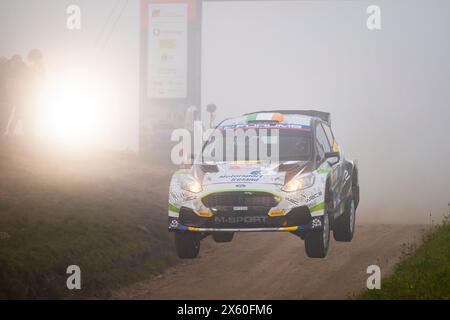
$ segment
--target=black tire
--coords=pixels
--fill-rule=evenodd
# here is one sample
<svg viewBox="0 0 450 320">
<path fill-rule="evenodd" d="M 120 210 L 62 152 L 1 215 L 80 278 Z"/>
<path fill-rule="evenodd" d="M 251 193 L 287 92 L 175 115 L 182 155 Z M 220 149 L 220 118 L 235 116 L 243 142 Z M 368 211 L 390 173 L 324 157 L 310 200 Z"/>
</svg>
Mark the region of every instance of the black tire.
<svg viewBox="0 0 450 320">
<path fill-rule="evenodd" d="M 345 212 L 339 217 L 338 217 L 334 223 L 333 232 L 334 240 L 342 242 L 350 242 L 353 238 L 355 226 L 356 214 L 356 204 L 352 196 L 348 201 L 346 205 Z"/>
<path fill-rule="evenodd" d="M 234 234 L 233 232 L 220 232 L 216 233 L 212 233 L 212 236 L 215 242 L 218 243 L 223 243 L 230 242 L 233 240 Z"/>
<path fill-rule="evenodd" d="M 175 245 L 178 256 L 183 259 L 193 259 L 197 257 L 199 253 L 200 249 L 200 234 L 192 232 L 175 232 Z"/>
<path fill-rule="evenodd" d="M 305 247 L 306 255 L 311 258 L 325 258 L 327 254 L 329 246 L 330 232 L 330 222 L 328 216 L 325 211 L 325 215 L 323 217 L 323 229 L 319 231 L 313 231 L 308 233 L 305 238 Z"/>
</svg>

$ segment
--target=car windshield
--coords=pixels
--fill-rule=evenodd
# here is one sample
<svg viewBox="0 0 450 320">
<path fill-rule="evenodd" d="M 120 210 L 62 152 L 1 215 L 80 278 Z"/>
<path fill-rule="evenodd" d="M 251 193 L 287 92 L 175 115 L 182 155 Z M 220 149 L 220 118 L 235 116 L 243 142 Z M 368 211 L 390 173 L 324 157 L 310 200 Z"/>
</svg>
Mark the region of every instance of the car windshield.
<svg viewBox="0 0 450 320">
<path fill-rule="evenodd" d="M 203 161 L 208 162 L 233 161 L 261 160 L 266 159 L 265 154 L 272 157 L 278 149 L 278 161 L 309 161 L 312 157 L 311 131 L 307 130 L 285 129 L 269 130 L 257 128 L 253 128 L 250 135 L 249 130 L 220 129 L 215 131 L 211 138 L 205 145 L 203 149 Z M 237 135 L 238 130 L 244 133 L 244 137 Z M 230 133 L 234 133 L 231 138 L 227 138 Z"/>
</svg>

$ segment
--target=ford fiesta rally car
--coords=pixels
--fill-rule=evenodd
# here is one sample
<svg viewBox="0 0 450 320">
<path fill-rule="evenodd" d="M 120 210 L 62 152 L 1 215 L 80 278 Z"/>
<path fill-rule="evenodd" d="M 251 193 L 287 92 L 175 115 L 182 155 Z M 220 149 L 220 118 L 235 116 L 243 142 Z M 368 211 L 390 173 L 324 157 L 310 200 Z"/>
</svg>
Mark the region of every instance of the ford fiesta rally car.
<svg viewBox="0 0 450 320">
<path fill-rule="evenodd" d="M 204 145 L 200 161 L 196 162 L 190 169 L 181 169 L 173 175 L 170 186 L 169 201 L 169 230 L 175 233 L 175 246 L 180 258 L 194 258 L 198 256 L 201 240 L 210 234 L 216 242 L 231 242 L 235 232 L 289 232 L 298 236 L 304 240 L 307 257 L 324 258 L 327 254 L 331 230 L 336 241 L 352 241 L 355 225 L 355 212 L 359 202 L 358 169 L 356 163 L 346 159 L 330 128 L 330 114 L 325 112 L 288 110 L 290 111 L 277 111 L 259 112 L 225 120 L 215 130 L 224 133 L 230 130 L 244 130 L 253 129 L 256 134 L 243 141 L 247 149 L 256 144 L 278 149 L 278 161 L 257 159 L 249 159 L 246 152 L 244 156 L 211 161 L 204 153 L 215 143 L 211 139 Z M 237 141 L 226 141 L 224 149 L 236 147 Z M 269 135 L 267 129 L 277 129 L 277 136 Z"/>
</svg>

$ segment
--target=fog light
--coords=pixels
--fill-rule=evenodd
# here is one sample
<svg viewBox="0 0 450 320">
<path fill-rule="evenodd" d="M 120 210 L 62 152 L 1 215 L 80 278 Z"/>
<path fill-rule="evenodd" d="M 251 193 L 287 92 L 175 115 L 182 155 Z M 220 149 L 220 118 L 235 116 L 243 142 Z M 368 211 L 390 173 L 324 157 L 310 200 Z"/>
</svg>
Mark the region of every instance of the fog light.
<svg viewBox="0 0 450 320">
<path fill-rule="evenodd" d="M 198 216 L 203 217 L 209 218 L 212 217 L 212 213 L 209 211 L 199 211 L 197 214 Z"/>
<path fill-rule="evenodd" d="M 273 210 L 269 212 L 269 216 L 273 217 L 278 216 L 283 216 L 285 215 L 285 211 L 283 210 Z"/>
</svg>

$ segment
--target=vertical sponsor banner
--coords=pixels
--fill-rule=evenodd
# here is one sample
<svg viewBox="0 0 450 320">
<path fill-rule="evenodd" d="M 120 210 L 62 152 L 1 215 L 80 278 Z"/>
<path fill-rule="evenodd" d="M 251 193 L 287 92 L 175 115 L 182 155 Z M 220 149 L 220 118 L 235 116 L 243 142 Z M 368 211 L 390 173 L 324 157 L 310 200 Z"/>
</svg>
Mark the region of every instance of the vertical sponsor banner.
<svg viewBox="0 0 450 320">
<path fill-rule="evenodd" d="M 148 41 L 148 50 L 149 54 L 148 67 L 148 99 L 185 99 L 187 96 L 188 84 L 187 86 L 188 76 L 188 5 L 185 3 L 150 3 L 148 7 L 149 12 Z"/>
<path fill-rule="evenodd" d="M 141 34 L 140 75 L 140 117 L 139 142 L 140 154 L 148 158 L 162 158 L 154 160 L 168 162 L 172 143 L 171 136 L 173 130 L 184 127 L 187 111 L 194 106 L 201 110 L 200 92 L 201 86 L 201 20 L 202 0 L 141 0 L 141 19 L 140 30 Z"/>
</svg>

